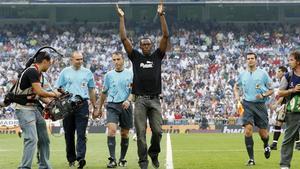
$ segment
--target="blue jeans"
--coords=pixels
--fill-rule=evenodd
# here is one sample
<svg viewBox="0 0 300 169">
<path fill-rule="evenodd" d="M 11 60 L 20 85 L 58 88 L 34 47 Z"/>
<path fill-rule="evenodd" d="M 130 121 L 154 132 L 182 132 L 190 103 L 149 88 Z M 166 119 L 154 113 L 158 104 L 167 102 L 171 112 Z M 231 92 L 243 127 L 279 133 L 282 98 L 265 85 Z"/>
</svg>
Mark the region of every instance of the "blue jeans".
<svg viewBox="0 0 300 169">
<path fill-rule="evenodd" d="M 52 168 L 49 161 L 50 152 L 49 145 L 50 144 L 49 137 L 47 132 L 46 123 L 41 114 L 37 109 L 33 110 L 17 109 L 16 111 L 16 115 L 19 121 L 19 124 L 22 130 L 24 139 L 24 144 L 23 155 L 21 163 L 19 167 L 19 169 L 30 169 L 32 165 L 33 158 L 38 143 L 38 150 L 40 154 L 40 158 L 39 169 L 50 169 Z"/>
</svg>

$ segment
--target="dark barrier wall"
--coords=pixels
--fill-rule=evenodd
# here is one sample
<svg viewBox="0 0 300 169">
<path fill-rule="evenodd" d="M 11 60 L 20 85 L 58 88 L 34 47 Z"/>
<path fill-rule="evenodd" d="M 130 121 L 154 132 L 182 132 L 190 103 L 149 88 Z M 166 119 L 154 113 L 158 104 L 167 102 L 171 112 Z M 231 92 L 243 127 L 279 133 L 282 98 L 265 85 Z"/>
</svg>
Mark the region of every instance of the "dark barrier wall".
<svg viewBox="0 0 300 169">
<path fill-rule="evenodd" d="M 255 23 L 260 22 L 287 22 L 295 22 L 300 21 L 299 4 L 287 4 L 283 6 L 279 4 L 273 4 L 269 6 L 258 4 L 249 4 L 225 5 L 211 4 L 207 5 L 195 4 L 167 4 L 166 6 L 167 20 L 170 20 L 174 22 L 179 21 L 184 21 L 189 20 L 201 22 L 214 20 L 213 21 L 225 23 L 233 23 L 231 22 L 240 23 L 251 22 Z M 77 22 L 82 23 L 103 23 L 103 24 L 107 23 L 114 24 L 118 23 L 118 17 L 116 13 L 114 4 L 108 3 L 110 4 L 97 4 L 65 5 L 66 4 L 48 5 L 42 4 L 32 5 L 28 4 L 11 6 L 12 5 L 0 5 L 0 23 L 17 23 L 19 24 L 26 21 L 29 23 L 32 21 L 39 22 L 45 22 L 53 24 L 60 23 L 60 24 Z M 135 5 L 121 4 L 126 14 L 127 24 L 131 22 L 149 22 L 158 23 L 156 12 L 156 4 L 144 4 L 140 3 Z"/>
</svg>

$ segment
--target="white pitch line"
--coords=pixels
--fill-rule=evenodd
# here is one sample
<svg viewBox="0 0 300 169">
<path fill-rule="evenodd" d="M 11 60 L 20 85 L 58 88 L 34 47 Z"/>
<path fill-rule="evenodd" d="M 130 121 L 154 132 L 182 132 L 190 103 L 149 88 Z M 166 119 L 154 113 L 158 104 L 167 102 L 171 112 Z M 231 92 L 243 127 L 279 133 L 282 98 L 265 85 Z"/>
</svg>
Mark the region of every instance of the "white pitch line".
<svg viewBox="0 0 300 169">
<path fill-rule="evenodd" d="M 171 134 L 167 133 L 166 146 L 167 144 L 167 149 L 166 153 L 167 151 L 166 158 L 166 169 L 174 169 L 173 165 L 172 150 L 170 135 Z"/>
</svg>

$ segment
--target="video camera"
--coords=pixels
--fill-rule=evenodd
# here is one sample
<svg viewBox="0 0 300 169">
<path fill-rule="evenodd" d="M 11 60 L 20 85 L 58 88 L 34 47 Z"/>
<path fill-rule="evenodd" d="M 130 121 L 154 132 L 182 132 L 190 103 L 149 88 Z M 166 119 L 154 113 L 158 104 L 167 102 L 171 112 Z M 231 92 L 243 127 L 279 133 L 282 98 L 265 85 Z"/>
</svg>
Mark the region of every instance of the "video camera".
<svg viewBox="0 0 300 169">
<path fill-rule="evenodd" d="M 47 119 L 49 118 L 50 119 L 54 121 L 65 118 L 65 117 L 82 107 L 84 102 L 83 98 L 81 96 L 77 95 L 73 98 L 73 94 L 69 93 L 70 92 L 65 92 L 59 89 L 58 91 L 62 93 L 63 94 L 59 97 L 54 99 L 49 103 L 46 106 L 44 110 L 44 118 Z"/>
</svg>

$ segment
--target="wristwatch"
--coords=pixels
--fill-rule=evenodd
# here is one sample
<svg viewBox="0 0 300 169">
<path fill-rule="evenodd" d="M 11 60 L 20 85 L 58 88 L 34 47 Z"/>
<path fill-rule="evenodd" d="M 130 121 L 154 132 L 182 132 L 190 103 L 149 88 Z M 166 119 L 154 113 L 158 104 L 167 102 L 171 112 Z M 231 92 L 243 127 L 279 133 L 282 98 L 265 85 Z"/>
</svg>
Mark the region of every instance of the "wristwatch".
<svg viewBox="0 0 300 169">
<path fill-rule="evenodd" d="M 158 14 L 161 16 L 165 15 L 166 12 L 164 10 L 163 12 Z"/>
</svg>

